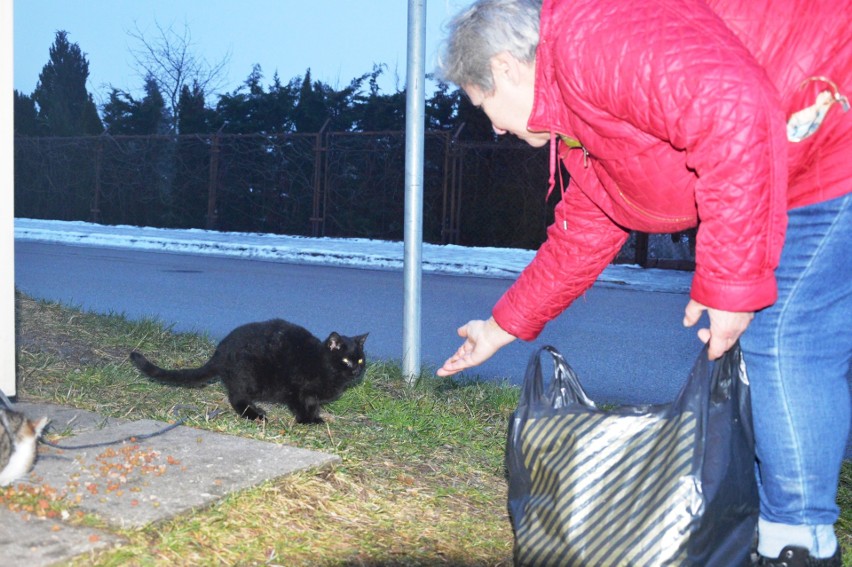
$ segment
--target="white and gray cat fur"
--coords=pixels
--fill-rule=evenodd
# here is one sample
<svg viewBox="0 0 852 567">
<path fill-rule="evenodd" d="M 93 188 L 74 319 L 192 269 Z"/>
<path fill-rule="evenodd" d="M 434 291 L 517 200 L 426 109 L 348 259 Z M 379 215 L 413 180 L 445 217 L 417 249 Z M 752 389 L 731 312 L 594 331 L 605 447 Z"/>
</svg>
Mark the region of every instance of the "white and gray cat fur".
<svg viewBox="0 0 852 567">
<path fill-rule="evenodd" d="M 48 421 L 47 416 L 37 420 L 31 420 L 21 413 L 12 410 L 0 409 L 0 468 L 0 486 L 6 486 L 19 479 L 28 473 L 34 464 L 36 457 L 38 441 Z"/>
</svg>

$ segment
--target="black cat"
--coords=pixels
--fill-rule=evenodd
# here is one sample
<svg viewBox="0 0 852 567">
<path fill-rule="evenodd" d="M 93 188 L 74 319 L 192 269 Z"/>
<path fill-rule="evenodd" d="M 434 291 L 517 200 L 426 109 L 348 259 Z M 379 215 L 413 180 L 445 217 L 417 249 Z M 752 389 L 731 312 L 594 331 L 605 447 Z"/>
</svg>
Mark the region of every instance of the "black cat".
<svg viewBox="0 0 852 567">
<path fill-rule="evenodd" d="M 361 382 L 365 368 L 364 344 L 367 334 L 347 338 L 333 331 L 324 342 L 302 327 L 280 319 L 251 323 L 236 328 L 220 342 L 211 358 L 200 368 L 172 370 L 163 369 L 150 362 L 139 352 L 130 352 L 130 359 L 141 372 L 159 382 L 171 385 L 194 387 L 206 385 L 216 376 L 222 381 L 232 406 L 239 415 L 250 420 L 265 419 L 264 411 L 255 406 L 254 402 L 270 402 L 286 404 L 298 423 L 322 423 L 319 407 L 338 399 L 345 390 Z"/>
</svg>

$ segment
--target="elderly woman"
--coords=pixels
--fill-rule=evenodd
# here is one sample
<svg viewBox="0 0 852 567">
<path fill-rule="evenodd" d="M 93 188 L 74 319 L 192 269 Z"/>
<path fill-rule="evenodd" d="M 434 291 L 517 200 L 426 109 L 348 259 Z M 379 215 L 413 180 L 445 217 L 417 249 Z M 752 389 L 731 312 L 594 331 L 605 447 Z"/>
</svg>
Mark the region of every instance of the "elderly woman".
<svg viewBox="0 0 852 567">
<path fill-rule="evenodd" d="M 670 233 L 698 225 L 696 267 L 683 324 L 692 327 L 706 310 L 710 327 L 697 331 L 715 359 L 741 339 L 750 377 L 761 502 L 758 549 L 761 565 L 840 565 L 840 549 L 832 526 L 837 519 L 836 488 L 850 423 L 849 367 L 852 354 L 852 266 L 848 250 L 852 239 L 852 119 L 844 93 L 852 92 L 852 6 L 849 1 L 759 0 L 656 0 L 652 2 L 592 0 L 480 0 L 452 20 L 439 71 L 444 78 L 459 85 L 490 119 L 497 134 L 511 133 L 534 146 L 551 145 L 551 190 L 556 186 L 557 156 L 570 174 L 548 235 L 532 262 L 494 307 L 490 319 L 470 321 L 457 330 L 464 342 L 437 373 L 444 377 L 476 365 L 516 338 L 531 340 L 593 283 L 633 230 Z"/>
</svg>

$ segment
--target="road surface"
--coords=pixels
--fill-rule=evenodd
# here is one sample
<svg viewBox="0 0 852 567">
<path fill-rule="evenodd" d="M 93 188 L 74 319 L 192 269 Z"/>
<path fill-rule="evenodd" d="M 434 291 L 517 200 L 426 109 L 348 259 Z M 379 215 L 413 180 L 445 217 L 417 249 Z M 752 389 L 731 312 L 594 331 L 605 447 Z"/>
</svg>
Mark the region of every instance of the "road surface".
<svg viewBox="0 0 852 567">
<path fill-rule="evenodd" d="M 397 271 L 300 265 L 256 260 L 17 241 L 15 248 L 15 278 L 17 289 L 33 297 L 60 302 L 98 313 L 121 313 L 132 319 L 154 316 L 177 331 L 203 332 L 218 340 L 241 323 L 279 317 L 298 323 L 322 338 L 334 330 L 344 334 L 370 333 L 366 346 L 368 357 L 402 360 L 403 274 Z M 663 403 L 673 399 L 702 347 L 693 330 L 680 326 L 687 294 L 638 291 L 632 289 L 596 286 L 551 324 L 534 344 L 516 341 L 469 374 L 486 379 L 504 379 L 520 384 L 534 346 L 553 344 L 577 371 L 590 396 L 600 403 Z M 511 279 L 424 274 L 422 282 L 422 358 L 424 370 L 433 371 L 461 344 L 455 329 L 471 318 L 487 318 L 494 303 L 511 284 Z"/>
</svg>

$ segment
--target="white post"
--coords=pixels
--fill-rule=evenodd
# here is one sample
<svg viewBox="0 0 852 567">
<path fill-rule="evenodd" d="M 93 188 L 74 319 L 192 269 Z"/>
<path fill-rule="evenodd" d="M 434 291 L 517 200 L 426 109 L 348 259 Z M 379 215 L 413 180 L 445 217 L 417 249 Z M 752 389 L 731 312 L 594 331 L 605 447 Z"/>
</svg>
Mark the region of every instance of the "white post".
<svg viewBox="0 0 852 567">
<path fill-rule="evenodd" d="M 405 192 L 404 277 L 403 374 L 411 382 L 419 377 L 421 366 L 421 303 L 423 187 L 424 164 L 425 122 L 425 22 L 426 15 L 425 0 L 408 0 L 408 26 L 406 104 Z"/>
<path fill-rule="evenodd" d="M 13 0 L 0 0 L 0 72 L 0 388 L 9 398 L 16 395 L 14 275 L 14 203 L 13 146 L 14 140 L 13 125 Z"/>
</svg>

